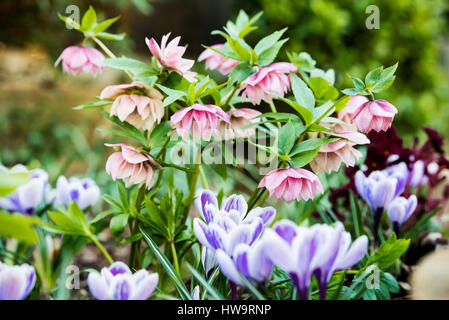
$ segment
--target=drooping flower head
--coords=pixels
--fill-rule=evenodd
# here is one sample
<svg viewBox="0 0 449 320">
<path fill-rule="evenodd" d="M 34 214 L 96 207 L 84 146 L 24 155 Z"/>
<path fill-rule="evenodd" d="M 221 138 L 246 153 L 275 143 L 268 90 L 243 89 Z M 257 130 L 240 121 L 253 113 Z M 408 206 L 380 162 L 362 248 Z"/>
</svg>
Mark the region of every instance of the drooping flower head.
<svg viewBox="0 0 449 320">
<path fill-rule="evenodd" d="M 239 64 L 240 62 L 231 58 L 224 57 L 224 56 L 217 52 L 208 48 L 202 52 L 197 61 L 205 61 L 205 65 L 206 69 L 213 70 L 217 70 L 224 75 L 229 74 L 235 66 Z M 211 48 L 222 49 L 224 46 L 224 44 L 217 44 L 211 46 Z"/>
<path fill-rule="evenodd" d="M 86 73 L 90 73 L 95 76 L 105 67 L 100 64 L 105 58 L 101 52 L 94 48 L 88 48 L 81 46 L 70 46 L 63 50 L 63 51 L 55 63 L 56 67 L 62 59 L 63 71 L 75 75 L 79 74 L 80 70 Z"/>
<path fill-rule="evenodd" d="M 34 214 L 39 205 L 46 203 L 50 201 L 50 186 L 48 182 L 48 173 L 41 169 L 34 169 L 30 171 L 24 166 L 19 163 L 8 171 L 12 173 L 17 172 L 29 173 L 30 179 L 24 184 L 20 186 L 12 193 L 7 195 L 6 197 L 0 198 L 0 207 L 10 212 L 18 212 L 24 214 L 30 215 Z M 0 165 L 0 172 L 5 172 L 9 170 Z"/>
<path fill-rule="evenodd" d="M 371 101 L 367 98 L 363 96 L 355 96 L 357 97 L 352 97 L 347 106 L 340 112 L 340 116 L 350 115 L 352 116 L 351 121 L 354 121 L 358 129 L 359 130 L 366 133 L 372 130 L 378 131 L 386 131 L 391 125 L 395 115 L 398 112 L 396 108 L 386 100 L 373 100 Z"/>
<path fill-rule="evenodd" d="M 266 102 L 271 102 L 273 96 L 284 96 L 290 88 L 290 82 L 288 73 L 297 71 L 297 67 L 290 63 L 280 62 L 278 63 L 274 63 L 269 66 L 261 68 L 258 72 L 250 76 L 242 82 L 241 86 L 238 91 L 243 93 L 241 94 L 243 101 L 247 96 L 252 103 L 252 104 L 256 105 L 260 104 L 263 99 Z"/>
<path fill-rule="evenodd" d="M 282 220 L 275 223 L 272 229 L 267 229 L 262 239 L 264 246 L 265 253 L 274 264 L 289 274 L 293 282 L 297 288 L 301 299 L 308 299 L 308 294 L 312 276 L 315 276 L 319 285 L 321 299 L 325 299 L 326 295 L 327 285 L 336 271 L 347 269 L 357 263 L 366 253 L 368 246 L 368 238 L 364 235 L 358 238 L 352 243 L 350 233 L 345 231 L 343 225 L 339 222 L 334 226 L 322 224 L 316 224 L 310 227 L 299 227 L 290 220 Z"/>
<path fill-rule="evenodd" d="M 106 86 L 100 94 L 100 99 L 114 99 L 110 112 L 110 116 L 117 116 L 121 121 L 125 121 L 139 129 L 151 130 L 156 123 L 160 123 L 165 113 L 165 109 L 163 106 L 163 96 L 157 89 L 150 87 L 142 82 L 135 81 L 130 84 Z"/>
<path fill-rule="evenodd" d="M 255 135 L 256 130 L 255 126 L 244 128 L 246 126 L 259 121 L 255 118 L 261 114 L 261 112 L 248 108 L 242 108 L 240 109 L 233 109 L 227 112 L 229 116 L 230 122 L 221 122 L 220 130 L 221 138 L 224 140 L 228 140 L 238 138 L 249 138 Z"/>
<path fill-rule="evenodd" d="M 145 184 L 148 190 L 151 188 L 154 182 L 154 171 L 161 168 L 159 164 L 153 160 L 153 158 L 147 154 L 145 154 L 130 146 L 125 144 L 106 144 L 106 146 L 114 147 L 118 151 L 110 155 L 106 163 L 106 172 L 111 175 L 114 181 L 117 179 L 121 179 L 125 182 L 125 186 L 128 187 L 135 184 L 139 186 Z"/>
<path fill-rule="evenodd" d="M 213 252 L 220 249 L 232 256 L 237 245 L 243 243 L 251 245 L 258 239 L 264 228 L 271 224 L 274 219 L 276 212 L 274 208 L 270 207 L 258 207 L 253 209 L 247 213 L 248 206 L 242 195 L 233 195 L 223 200 L 221 207 L 219 207 L 216 197 L 211 191 L 206 190 L 198 191 L 198 195 L 195 201 L 195 206 L 200 213 L 203 219 L 197 218 L 194 219 L 193 228 L 195 234 L 200 243 L 209 249 Z"/>
<path fill-rule="evenodd" d="M 213 105 L 194 104 L 192 106 L 179 110 L 171 116 L 170 121 L 171 128 L 176 130 L 177 134 L 181 136 L 184 140 L 188 141 L 191 133 L 194 141 L 198 141 L 201 139 L 206 141 L 210 141 L 212 135 L 218 133 L 220 126 L 220 120 L 227 122 L 225 123 L 230 123 L 229 115 L 224 112 L 220 107 Z"/>
<path fill-rule="evenodd" d="M 0 262 L 0 300 L 22 300 L 26 298 L 34 287 L 36 279 L 35 268 L 27 264 L 23 264 L 19 266 L 13 266 L 5 264 Z"/>
<path fill-rule="evenodd" d="M 184 54 L 187 47 L 179 46 L 179 42 L 182 37 L 176 37 L 167 43 L 169 37 L 170 37 L 171 32 L 162 37 L 161 46 L 158 45 L 154 38 L 148 39 L 147 37 L 145 40 L 148 47 L 151 53 L 161 64 L 169 69 L 178 73 L 191 82 L 195 81 L 195 77 L 196 73 L 188 70 L 194 65 L 194 60 L 182 58 L 183 54 Z"/>
<path fill-rule="evenodd" d="M 398 197 L 393 200 L 389 205 L 387 209 L 388 215 L 390 219 L 393 223 L 393 227 L 396 233 L 398 233 L 400 227 L 414 212 L 417 206 L 417 199 L 415 195 L 412 195 L 407 199 L 403 197 Z"/>
<path fill-rule="evenodd" d="M 310 164 L 313 171 L 318 173 L 324 171 L 328 173 L 339 170 L 341 163 L 345 163 L 346 166 L 354 166 L 356 160 L 362 156 L 361 152 L 354 148 L 353 146 L 357 144 L 366 144 L 370 142 L 366 136 L 360 133 L 352 131 L 344 131 L 342 132 L 337 132 L 338 134 L 347 138 L 347 139 L 342 138 L 321 147 L 317 155 Z"/>
<path fill-rule="evenodd" d="M 65 176 L 60 176 L 57 181 L 56 188 L 54 191 L 55 195 L 53 202 L 53 205 L 57 207 L 60 206 L 67 206 L 74 201 L 76 201 L 79 208 L 83 210 L 90 206 L 94 205 L 99 199 L 100 195 L 100 189 L 92 179 L 88 178 L 84 178 L 80 179 L 76 177 L 72 177 L 67 180 Z"/>
<path fill-rule="evenodd" d="M 323 187 L 318 177 L 313 173 L 307 170 L 299 168 L 291 168 L 287 169 L 277 169 L 270 172 L 262 179 L 258 186 L 260 188 L 264 187 L 268 189 L 270 196 L 275 198 L 277 200 L 282 199 L 289 203 L 296 199 L 299 201 L 302 199 L 306 200 L 311 199 L 319 192 L 323 193 L 324 191 Z"/>
<path fill-rule="evenodd" d="M 108 267 L 102 269 L 100 273 L 96 272 L 90 272 L 87 280 L 89 289 L 92 295 L 98 300 L 146 300 L 153 294 L 158 282 L 158 274 L 156 273 L 151 274 L 144 269 L 139 270 L 133 274 L 130 270 L 127 265 L 122 262 L 118 261 L 112 264 Z"/>
</svg>

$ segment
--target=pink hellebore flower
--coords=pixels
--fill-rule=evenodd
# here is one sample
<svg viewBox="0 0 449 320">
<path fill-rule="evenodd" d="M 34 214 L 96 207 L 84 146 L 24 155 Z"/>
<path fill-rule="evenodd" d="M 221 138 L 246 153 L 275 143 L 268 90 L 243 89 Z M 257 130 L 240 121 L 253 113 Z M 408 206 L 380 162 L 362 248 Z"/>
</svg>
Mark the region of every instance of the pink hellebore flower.
<svg viewBox="0 0 449 320">
<path fill-rule="evenodd" d="M 351 121 L 355 121 L 358 130 L 366 133 L 374 129 L 376 132 L 389 130 L 390 127 L 396 113 L 398 112 L 396 108 L 386 100 L 375 100 L 371 101 L 362 96 L 353 96 L 346 107 L 340 113 L 340 117 L 343 111 L 343 115 L 352 115 Z"/>
<path fill-rule="evenodd" d="M 258 186 L 259 188 L 266 187 L 269 192 L 271 197 L 273 197 L 277 200 L 282 199 L 289 203 L 296 199 L 299 201 L 302 199 L 307 200 L 313 198 L 318 191 L 322 193 L 325 191 L 318 177 L 313 173 L 307 170 L 299 168 L 290 168 L 288 169 L 277 169 L 270 172 L 264 177 Z"/>
<path fill-rule="evenodd" d="M 170 123 L 172 129 L 176 129 L 177 134 L 181 136 L 185 140 L 189 140 L 189 134 L 191 133 L 194 141 L 202 140 L 209 141 L 212 135 L 218 133 L 220 126 L 220 119 L 228 123 L 230 123 L 229 115 L 224 112 L 220 107 L 213 105 L 207 105 L 195 104 L 191 106 L 180 110 L 171 116 Z"/>
<path fill-rule="evenodd" d="M 242 129 L 244 127 L 248 125 L 254 123 L 259 121 L 254 118 L 262 114 L 262 113 L 254 109 L 246 108 L 242 108 L 240 109 L 234 109 L 227 112 L 230 118 L 230 123 L 221 122 L 220 129 L 221 136 L 223 140 L 227 140 L 237 138 L 249 138 L 255 135 L 256 127 L 254 126 Z"/>
<path fill-rule="evenodd" d="M 353 147 L 356 144 L 366 144 L 370 142 L 366 136 L 360 133 L 351 131 L 345 131 L 343 132 L 337 132 L 338 134 L 347 138 L 347 139 L 342 138 L 334 142 L 328 144 L 321 147 L 318 154 L 310 164 L 313 171 L 317 173 L 324 171 L 328 173 L 332 171 L 338 171 L 342 162 L 346 164 L 346 166 L 355 166 L 355 160 L 361 157 L 362 153 Z"/>
<path fill-rule="evenodd" d="M 88 48 L 81 46 L 70 46 L 63 50 L 63 51 L 55 63 L 56 67 L 62 59 L 63 71 L 70 74 L 77 75 L 81 71 L 88 73 L 90 73 L 95 76 L 105 67 L 98 64 L 98 63 L 103 61 L 105 58 L 101 52 L 94 48 Z"/>
<path fill-rule="evenodd" d="M 106 144 L 106 146 L 114 147 L 117 150 L 121 150 L 110 155 L 106 163 L 106 172 L 111 175 L 114 181 L 117 179 L 121 179 L 125 182 L 125 186 L 128 187 L 135 184 L 139 186 L 145 184 L 148 190 L 151 188 L 154 182 L 154 170 L 161 169 L 160 165 L 156 162 L 147 154 L 145 154 L 130 146 L 125 144 Z"/>
<path fill-rule="evenodd" d="M 197 61 L 201 61 L 206 60 L 205 65 L 206 69 L 214 70 L 216 69 L 224 75 L 226 75 L 230 73 L 234 67 L 240 63 L 239 61 L 229 58 L 225 57 L 219 53 L 210 49 L 206 49 L 206 50 L 202 52 Z M 210 47 L 214 48 L 221 49 L 224 47 L 224 44 L 217 44 Z"/>
<path fill-rule="evenodd" d="M 180 36 L 176 37 L 167 44 L 168 39 L 171 33 L 168 33 L 162 37 L 161 46 L 158 45 L 154 38 L 148 39 L 147 37 L 145 40 L 148 47 L 153 56 L 164 66 L 178 73 L 191 82 L 195 81 L 195 77 L 196 73 L 188 70 L 194 65 L 194 60 L 181 58 L 183 55 L 187 47 L 179 46 Z"/>
<path fill-rule="evenodd" d="M 129 123 L 139 129 L 151 130 L 156 123 L 160 123 L 165 113 L 165 109 L 163 106 L 163 95 L 157 90 L 139 81 L 135 81 L 130 84 L 106 86 L 100 94 L 100 99 L 115 99 L 110 110 L 110 116 L 115 115 L 121 120 Z"/>
<path fill-rule="evenodd" d="M 270 66 L 261 68 L 258 72 L 252 75 L 242 82 L 239 92 L 242 91 L 242 97 L 243 101 L 247 96 L 254 105 L 260 104 L 262 100 L 267 102 L 271 102 L 273 96 L 279 96 L 283 97 L 290 87 L 290 81 L 287 73 L 296 71 L 297 67 L 291 63 L 281 62 L 271 64 Z"/>
</svg>

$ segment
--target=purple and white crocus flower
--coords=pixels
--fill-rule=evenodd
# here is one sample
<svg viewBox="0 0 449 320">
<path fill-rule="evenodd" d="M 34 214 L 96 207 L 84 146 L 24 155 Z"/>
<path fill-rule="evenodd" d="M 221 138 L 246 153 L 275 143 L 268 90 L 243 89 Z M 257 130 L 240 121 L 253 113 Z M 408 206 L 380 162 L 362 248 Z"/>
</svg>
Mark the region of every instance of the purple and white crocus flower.
<svg viewBox="0 0 449 320">
<path fill-rule="evenodd" d="M 388 206 L 387 211 L 389 218 L 392 222 L 394 231 L 398 234 L 400 226 L 413 214 L 417 206 L 417 197 L 414 195 L 412 195 L 407 199 L 403 197 L 398 197 L 393 200 Z"/>
<path fill-rule="evenodd" d="M 0 300 L 22 300 L 26 298 L 34 287 L 36 280 L 35 268 L 27 264 L 23 264 L 19 266 L 13 266 L 5 264 L 0 262 Z"/>
<path fill-rule="evenodd" d="M 54 198 L 53 205 L 56 207 L 62 206 L 66 206 L 66 207 L 74 201 L 76 201 L 79 208 L 83 210 L 90 206 L 94 205 L 98 200 L 100 196 L 100 189 L 92 179 L 88 178 L 84 178 L 80 179 L 76 177 L 72 177 L 67 180 L 65 176 L 60 176 L 57 181 L 56 188 L 54 191 Z"/>
<path fill-rule="evenodd" d="M 6 197 L 0 198 L 0 207 L 10 212 L 17 212 L 28 215 L 33 215 L 40 204 L 50 202 L 50 186 L 48 180 L 48 173 L 41 169 L 34 169 L 30 171 L 24 166 L 19 164 L 8 170 L 8 169 L 0 165 L 0 172 L 20 173 L 29 173 L 29 180 L 24 184 L 20 186 L 12 193 L 7 195 Z"/>
<path fill-rule="evenodd" d="M 312 277 L 315 276 L 318 282 L 320 293 L 320 298 L 325 300 L 326 296 L 327 285 L 335 272 L 349 268 L 361 260 L 367 251 L 368 245 L 368 238 L 364 235 L 358 238 L 351 244 L 351 234 L 345 231 L 343 225 L 339 222 L 333 226 L 322 224 L 316 224 L 308 228 L 306 227 L 298 226 L 290 220 L 282 220 L 274 224 L 271 229 L 267 229 L 262 238 L 265 253 L 274 264 L 289 274 L 298 291 L 300 299 L 309 299 L 309 289 Z"/>
<path fill-rule="evenodd" d="M 156 273 L 151 274 L 144 269 L 139 270 L 133 274 L 125 263 L 118 261 L 112 264 L 108 267 L 102 268 L 101 272 L 90 272 L 87 280 L 89 289 L 92 295 L 98 300 L 146 300 L 153 294 L 158 282 L 158 274 Z"/>
<path fill-rule="evenodd" d="M 246 259 L 262 259 L 263 257 L 259 254 L 247 254 L 254 250 L 250 247 L 254 245 L 256 241 L 260 236 L 263 230 L 273 222 L 277 211 L 272 207 L 258 207 L 253 209 L 247 213 L 248 206 L 242 195 L 232 195 L 222 201 L 221 207 L 218 206 L 218 202 L 214 193 L 208 190 L 200 190 L 195 200 L 195 206 L 200 213 L 202 218 L 195 218 L 193 224 L 193 229 L 198 241 L 206 248 L 203 252 L 203 264 L 207 275 L 214 266 L 215 261 L 219 263 L 221 269 L 230 279 L 236 283 L 241 284 L 240 278 L 234 277 L 235 272 L 229 270 L 236 268 L 240 271 L 245 271 L 239 268 L 240 264 L 236 263 L 236 258 L 235 254 L 238 253 L 239 257 L 245 255 Z M 252 276 L 252 274 L 245 272 L 240 272 L 246 276 Z M 263 280 L 259 277 L 250 277 L 256 280 Z M 253 262 L 256 264 L 260 262 Z"/>
</svg>

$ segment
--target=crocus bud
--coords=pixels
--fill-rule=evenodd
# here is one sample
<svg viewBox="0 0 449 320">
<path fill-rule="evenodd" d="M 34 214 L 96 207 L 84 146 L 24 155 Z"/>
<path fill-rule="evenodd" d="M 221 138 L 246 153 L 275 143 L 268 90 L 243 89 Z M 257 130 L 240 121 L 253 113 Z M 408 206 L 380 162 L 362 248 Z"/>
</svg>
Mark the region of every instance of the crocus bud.
<svg viewBox="0 0 449 320">
<path fill-rule="evenodd" d="M 264 187 L 268 189 L 270 196 L 275 198 L 277 200 L 282 199 L 289 203 L 296 199 L 299 201 L 302 199 L 306 200 L 314 198 L 317 192 L 324 192 L 323 187 L 318 177 L 310 171 L 304 169 L 291 168 L 287 169 L 277 169 L 270 172 L 262 179 L 258 186 L 260 188 Z"/>
<path fill-rule="evenodd" d="M 154 182 L 154 171 L 157 169 L 161 169 L 161 167 L 158 163 L 154 161 L 152 157 L 147 154 L 145 154 L 130 146 L 123 144 L 105 144 L 114 148 L 119 151 L 110 155 L 106 163 L 106 172 L 111 175 L 114 181 L 117 179 L 121 179 L 125 182 L 125 186 L 128 187 L 135 184 L 139 186 L 145 184 L 148 190 L 151 188 Z"/>
<path fill-rule="evenodd" d="M 144 268 L 133 274 L 130 270 L 127 265 L 119 261 L 113 263 L 107 268 L 102 268 L 101 273 L 95 272 L 90 272 L 87 280 L 89 289 L 92 295 L 98 300 L 146 300 L 153 294 L 158 282 L 158 273 L 149 274 Z"/>
<path fill-rule="evenodd" d="M 48 181 L 48 173 L 41 169 L 32 169 L 29 173 L 30 178 L 28 182 L 20 186 L 12 193 L 7 195 L 6 197 L 0 198 L 0 207 L 10 212 L 18 212 L 24 214 L 30 215 L 34 214 L 39 206 L 50 201 L 51 196 L 50 191 L 50 187 Z M 19 172 L 27 173 L 28 171 L 25 166 L 19 164 L 9 170 L 10 173 Z M 6 168 L 0 166 L 0 170 L 2 167 L 2 171 L 7 170 Z"/>
<path fill-rule="evenodd" d="M 242 100 L 248 97 L 252 104 L 257 105 L 263 100 L 268 103 L 272 101 L 273 96 L 279 96 L 283 97 L 288 91 L 290 88 L 290 82 L 288 73 L 297 71 L 297 67 L 290 63 L 280 62 L 278 63 L 274 63 L 269 66 L 261 68 L 258 72 L 250 76 L 242 82 L 241 86 L 237 92 L 241 92 Z"/>
<path fill-rule="evenodd" d="M 100 99 L 114 99 L 110 112 L 111 116 L 116 116 L 121 120 L 129 123 L 138 129 L 151 130 L 156 123 L 160 123 L 165 113 L 165 109 L 163 106 L 163 95 L 157 90 L 139 81 L 135 81 L 130 84 L 122 85 L 115 85 L 104 88 L 100 95 Z"/>
<path fill-rule="evenodd" d="M 253 123 L 258 122 L 258 119 L 254 119 L 262 113 L 259 111 L 247 108 L 242 108 L 240 109 L 234 109 L 227 112 L 230 119 L 229 123 L 225 122 L 221 122 L 220 129 L 221 139 L 226 140 L 237 138 L 249 138 L 255 135 L 257 127 L 253 126 L 245 128 L 244 127 Z"/>
<path fill-rule="evenodd" d="M 313 171 L 317 173 L 324 171 L 329 173 L 332 171 L 338 171 L 342 162 L 347 166 L 354 166 L 356 160 L 362 156 L 361 152 L 354 148 L 353 146 L 357 144 L 366 144 L 370 142 L 366 136 L 357 132 L 345 131 L 343 132 L 336 132 L 341 136 L 343 136 L 348 139 L 342 138 L 334 142 L 328 144 L 321 147 L 317 155 L 310 164 Z"/>
<path fill-rule="evenodd" d="M 210 141 L 212 135 L 218 133 L 220 126 L 220 119 L 228 123 L 230 122 L 229 117 L 220 107 L 213 105 L 208 105 L 194 104 L 192 106 L 179 110 L 170 117 L 170 124 L 172 129 L 176 129 L 177 134 L 181 136 L 185 140 L 189 140 L 190 133 L 192 136 L 194 141 L 198 141 L 201 139 L 206 141 Z"/>
<path fill-rule="evenodd" d="M 23 264 L 19 266 L 11 266 L 0 262 L 0 300 L 22 300 L 26 298 L 34 287 L 36 279 L 35 269 L 31 266 L 27 264 Z"/>
<path fill-rule="evenodd" d="M 61 206 L 67 206 L 74 201 L 76 201 L 79 208 L 83 210 L 90 206 L 94 205 L 99 199 L 100 195 L 100 189 L 92 179 L 88 178 L 84 178 L 80 179 L 76 177 L 72 177 L 67 180 L 65 176 L 60 176 L 57 181 L 55 192 L 55 198 L 52 204 L 56 207 Z"/>
<path fill-rule="evenodd" d="M 100 64 L 105 58 L 101 52 L 94 48 L 88 48 L 81 46 L 70 46 L 63 51 L 55 63 L 56 67 L 62 59 L 63 71 L 75 75 L 79 74 L 80 70 L 86 73 L 90 73 L 95 76 L 105 67 Z"/>
<path fill-rule="evenodd" d="M 388 215 L 393 224 L 393 227 L 396 233 L 398 233 L 400 227 L 414 212 L 417 206 L 417 199 L 415 195 L 411 195 L 408 199 L 401 197 L 396 198 L 389 204 L 387 209 Z"/>
<path fill-rule="evenodd" d="M 145 40 L 148 47 L 151 53 L 160 63 L 162 65 L 166 67 L 170 70 L 178 73 L 191 82 L 195 81 L 195 77 L 196 73 L 188 70 L 194 65 L 194 60 L 186 59 L 182 57 L 187 47 L 179 46 L 179 42 L 181 38 L 179 36 L 173 39 L 167 44 L 168 39 L 171 33 L 168 33 L 162 37 L 161 46 L 158 45 L 154 38 L 148 39 L 147 37 Z"/>
<path fill-rule="evenodd" d="M 234 67 L 240 63 L 239 61 L 229 58 L 225 57 L 219 53 L 209 48 L 202 52 L 197 61 L 205 61 L 205 65 L 206 69 L 214 70 L 218 70 L 220 72 L 224 75 L 226 75 L 231 72 Z M 222 49 L 224 46 L 224 44 L 217 44 L 211 46 L 211 48 Z"/>
</svg>

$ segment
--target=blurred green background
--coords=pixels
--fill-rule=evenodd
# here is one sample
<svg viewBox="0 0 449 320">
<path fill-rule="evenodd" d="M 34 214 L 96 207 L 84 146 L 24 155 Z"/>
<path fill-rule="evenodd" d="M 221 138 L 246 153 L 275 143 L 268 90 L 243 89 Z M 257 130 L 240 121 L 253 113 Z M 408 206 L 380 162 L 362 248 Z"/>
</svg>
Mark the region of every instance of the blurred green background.
<svg viewBox="0 0 449 320">
<path fill-rule="evenodd" d="M 61 66 L 54 68 L 53 63 L 66 46 L 80 44 L 81 34 L 67 29 L 57 17 L 57 12 L 64 13 L 69 4 L 79 5 L 82 14 L 91 3 L 102 18 L 121 15 L 121 19 L 112 28 L 111 32 L 127 32 L 126 42 L 107 43 L 116 53 L 140 58 L 149 63 L 150 56 L 144 42 L 145 36 L 154 36 L 158 39 L 167 32 L 182 36 L 182 44 L 188 43 L 187 56 L 196 59 L 203 49 L 200 44 L 212 44 L 222 41 L 219 37 L 211 36 L 210 31 L 221 27 L 242 8 L 251 15 L 263 9 L 266 13 L 259 23 L 260 29 L 249 38 L 251 45 L 259 37 L 288 25 L 287 35 L 290 39 L 285 48 L 292 52 L 308 51 L 322 69 L 334 68 L 337 75 L 337 87 L 342 88 L 352 85 L 347 74 L 361 78 L 368 71 L 382 64 L 386 66 L 399 61 L 396 84 L 378 98 L 386 98 L 399 108 L 399 113 L 395 123 L 401 135 L 410 142 L 424 125 L 438 129 L 445 137 L 449 132 L 449 0 L 380 0 L 376 1 L 326 0 L 150 0 L 79 1 L 53 0 L 9 0 L 0 2 L 0 152 L 0 161 L 6 165 L 34 162 L 48 170 L 53 177 L 62 172 L 68 174 L 87 173 L 97 179 L 99 183 L 109 181 L 103 170 L 106 150 L 103 144 L 107 139 L 94 128 L 109 126 L 96 110 L 75 111 L 71 107 L 94 100 L 104 86 L 126 80 L 121 74 L 108 69 L 96 78 L 85 75 L 76 77 L 60 73 Z M 380 29 L 368 30 L 365 25 L 368 15 L 365 11 L 370 4 L 378 5 L 380 12 Z"/>
</svg>

